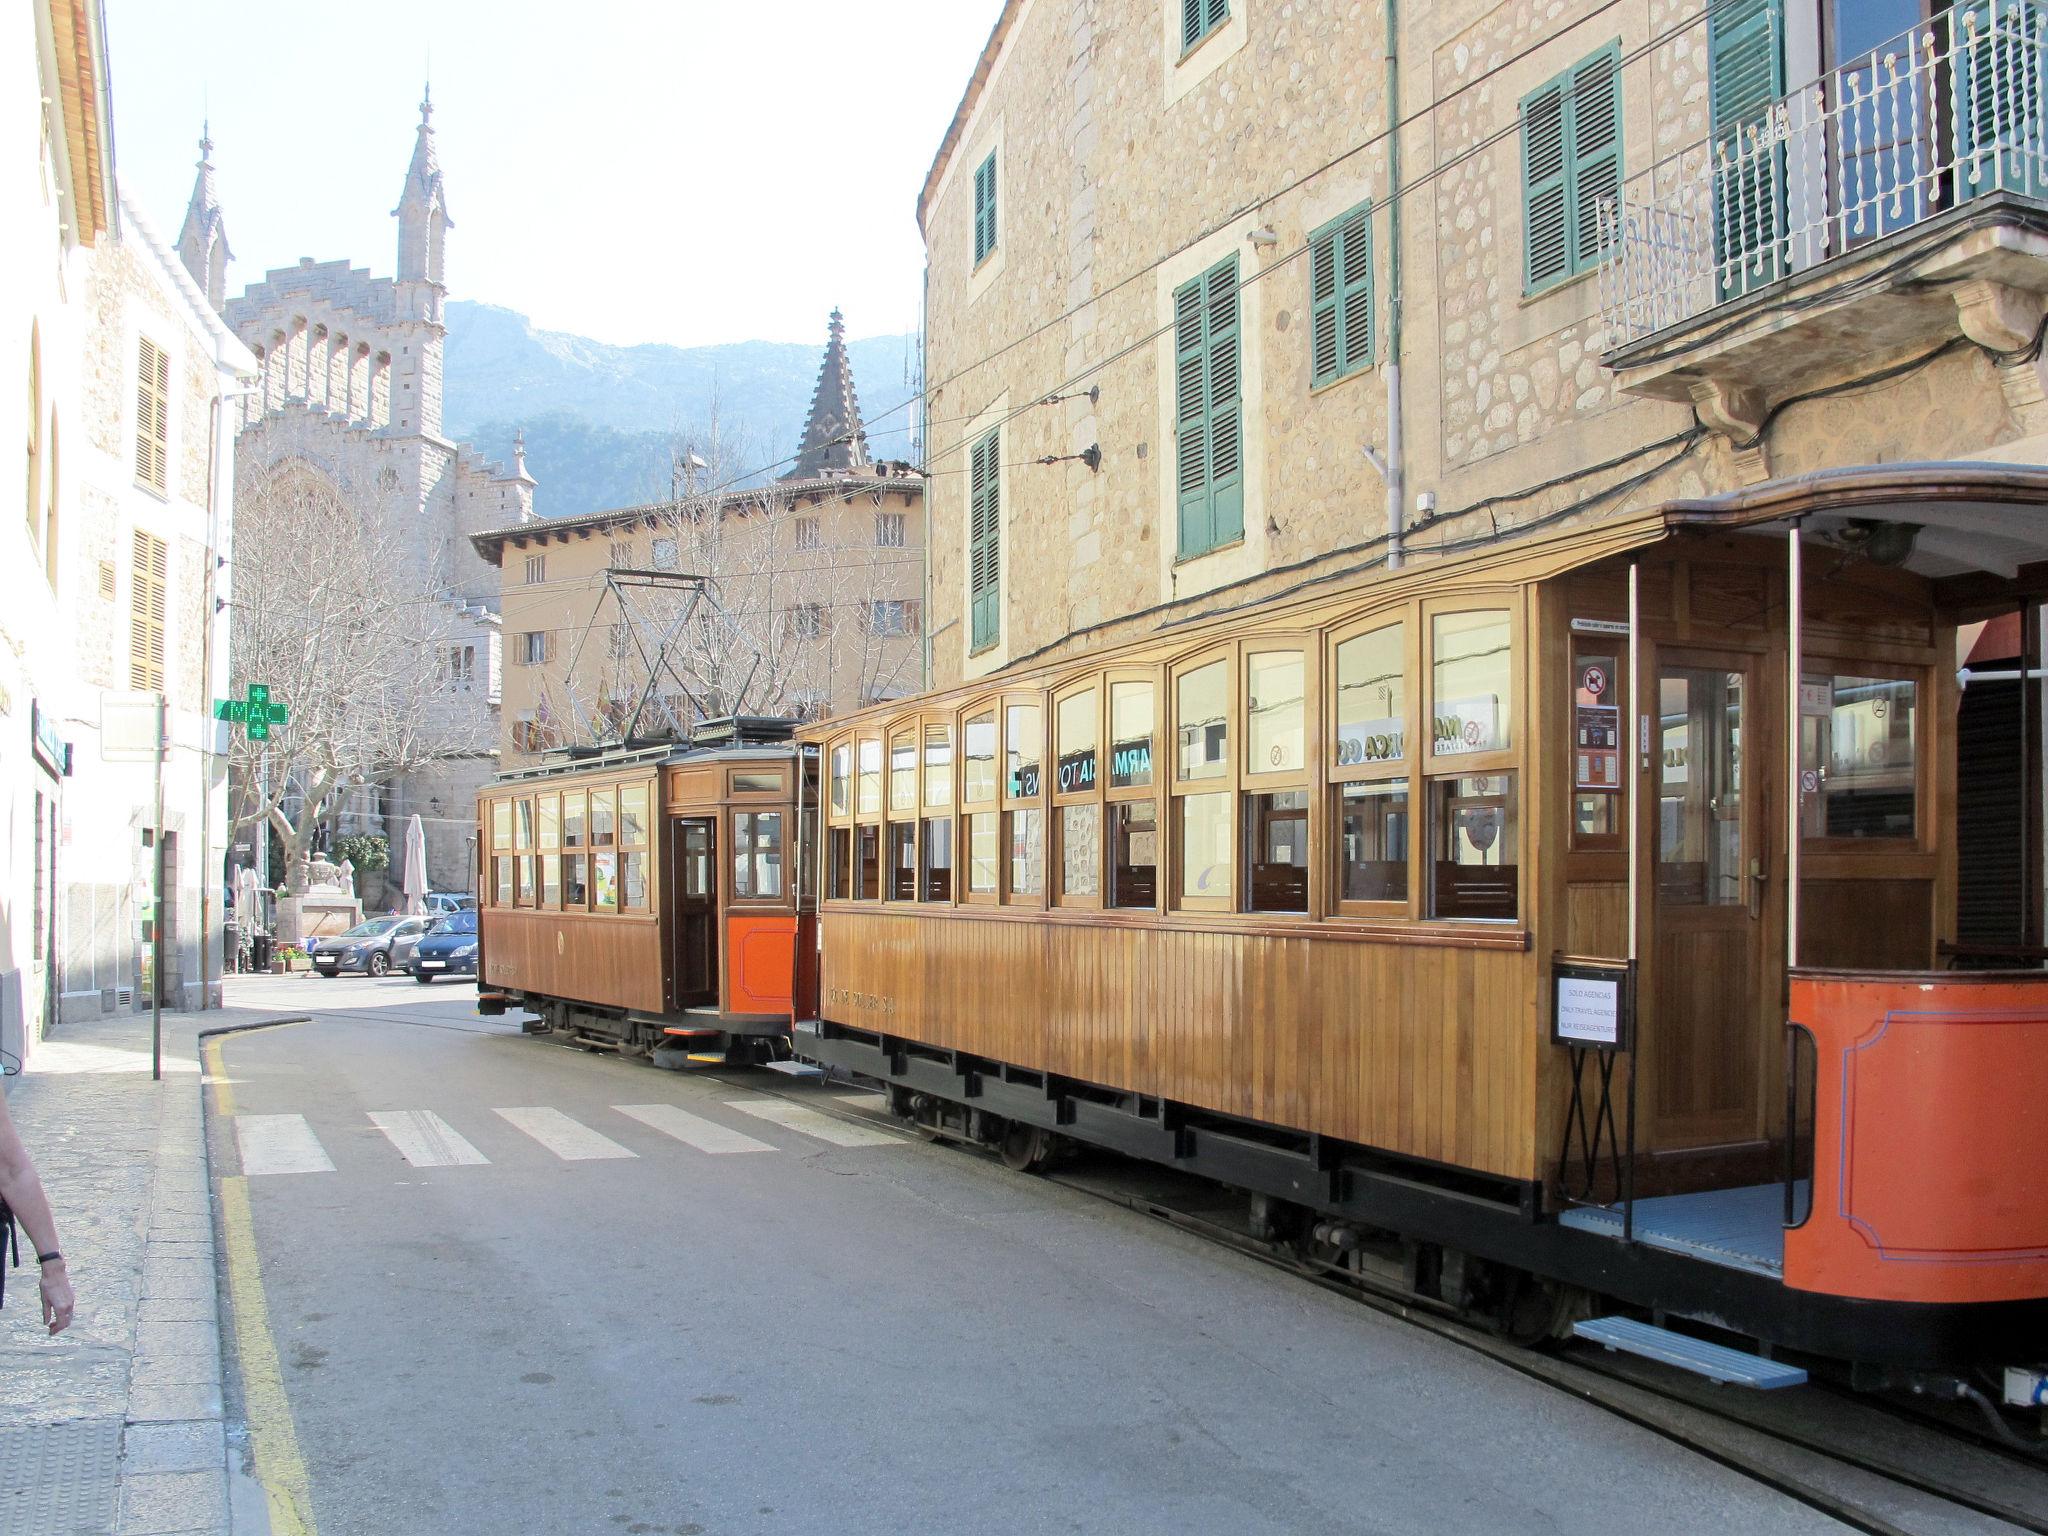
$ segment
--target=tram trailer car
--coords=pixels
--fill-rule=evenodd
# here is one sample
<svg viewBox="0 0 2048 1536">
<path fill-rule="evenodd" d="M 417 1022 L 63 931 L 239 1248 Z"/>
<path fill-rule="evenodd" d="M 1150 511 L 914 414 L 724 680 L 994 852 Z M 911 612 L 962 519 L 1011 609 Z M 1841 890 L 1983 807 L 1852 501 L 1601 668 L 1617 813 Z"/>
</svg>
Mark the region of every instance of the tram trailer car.
<svg viewBox="0 0 2048 1536">
<path fill-rule="evenodd" d="M 896 1114 L 1033 1166 L 1065 1142 L 1092 1143 L 1197 1172 L 1249 1193 L 1249 1224 L 1534 1340 L 1617 1310 L 1847 1363 L 1863 1385 L 1905 1382 L 2026 1399 L 2048 1357 L 2048 1190 L 2037 1130 L 2048 1089 L 2048 989 L 2033 891 L 2026 947 L 1958 944 L 1958 775 L 2040 774 L 2017 729 L 1971 747 L 2028 761 L 1958 763 L 1958 632 L 2041 600 L 2048 473 L 2005 466 L 1924 465 L 1839 472 L 1317 585 L 1310 595 L 1178 622 L 1153 640 L 1031 664 L 808 728 L 824 759 L 818 1017 L 797 1021 L 798 1055 L 881 1082 Z M 1992 808 L 2037 843 L 2039 816 Z"/>
<path fill-rule="evenodd" d="M 793 997 L 814 988 L 815 914 L 798 912 L 788 872 L 800 820 L 816 811 L 815 763 L 793 742 L 791 721 L 745 718 L 701 723 L 689 743 L 592 752 L 499 776 L 479 795 L 480 1012 L 523 1010 L 534 1016 L 529 1032 L 547 1031 L 676 1067 L 690 1061 L 754 1062 L 787 1056 Z"/>
</svg>

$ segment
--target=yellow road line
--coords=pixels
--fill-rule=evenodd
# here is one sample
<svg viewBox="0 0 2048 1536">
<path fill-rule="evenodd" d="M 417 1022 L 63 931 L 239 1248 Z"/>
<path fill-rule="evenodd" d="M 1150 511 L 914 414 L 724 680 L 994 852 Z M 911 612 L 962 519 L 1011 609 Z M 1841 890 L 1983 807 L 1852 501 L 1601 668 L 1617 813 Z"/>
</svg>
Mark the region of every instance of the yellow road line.
<svg viewBox="0 0 2048 1536">
<path fill-rule="evenodd" d="M 238 1174 L 220 1179 L 226 1265 L 243 1398 L 257 1477 L 265 1492 L 272 1536 L 316 1536 L 308 1472 L 301 1454 L 270 1323 L 255 1238 L 246 1177 Z M 206 1041 L 205 1051 L 214 1088 L 216 1113 L 234 1114 L 234 1094 L 222 1068 L 219 1039 Z"/>
</svg>

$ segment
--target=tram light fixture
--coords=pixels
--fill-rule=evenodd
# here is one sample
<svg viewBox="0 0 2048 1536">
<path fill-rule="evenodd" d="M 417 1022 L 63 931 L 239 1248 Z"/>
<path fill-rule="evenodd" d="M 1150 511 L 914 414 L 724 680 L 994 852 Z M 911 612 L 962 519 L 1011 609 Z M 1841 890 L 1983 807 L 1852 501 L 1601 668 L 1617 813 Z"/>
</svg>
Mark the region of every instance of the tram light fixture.
<svg viewBox="0 0 2048 1536">
<path fill-rule="evenodd" d="M 1848 520 L 1836 533 L 1833 541 L 1843 548 L 1860 555 L 1878 566 L 1892 567 L 1903 565 L 1911 556 L 1920 530 L 1919 525 L 1889 520 L 1856 518 Z"/>
</svg>

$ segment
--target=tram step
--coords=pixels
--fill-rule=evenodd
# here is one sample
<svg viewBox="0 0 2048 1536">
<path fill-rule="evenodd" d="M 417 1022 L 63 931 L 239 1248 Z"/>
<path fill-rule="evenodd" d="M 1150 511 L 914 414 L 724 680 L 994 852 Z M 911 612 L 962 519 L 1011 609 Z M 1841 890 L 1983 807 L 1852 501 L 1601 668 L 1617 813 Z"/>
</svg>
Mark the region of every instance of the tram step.
<svg viewBox="0 0 2048 1536">
<path fill-rule="evenodd" d="M 1769 1390 L 1804 1384 L 1808 1378 L 1806 1371 L 1743 1351 L 1682 1335 L 1635 1319 L 1617 1316 L 1580 1321 L 1574 1325 L 1574 1334 L 1612 1350 L 1620 1350 L 1680 1368 L 1716 1381 Z"/>
<path fill-rule="evenodd" d="M 769 1070 L 802 1079 L 819 1079 L 825 1076 L 823 1069 L 810 1063 L 792 1060 L 777 1060 L 762 1064 Z"/>
</svg>

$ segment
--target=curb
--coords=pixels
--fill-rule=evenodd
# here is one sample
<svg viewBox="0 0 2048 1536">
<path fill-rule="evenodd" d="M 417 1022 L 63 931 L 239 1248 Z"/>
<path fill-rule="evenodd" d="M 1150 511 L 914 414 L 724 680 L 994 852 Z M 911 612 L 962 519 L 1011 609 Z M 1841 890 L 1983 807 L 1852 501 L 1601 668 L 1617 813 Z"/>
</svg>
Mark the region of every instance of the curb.
<svg viewBox="0 0 2048 1536">
<path fill-rule="evenodd" d="M 278 1016 L 203 1029 L 196 1032 L 195 1039 L 203 1040 L 262 1029 L 312 1022 L 312 1014 L 296 1014 Z M 202 1069 L 202 1087 L 204 1074 Z"/>
</svg>

